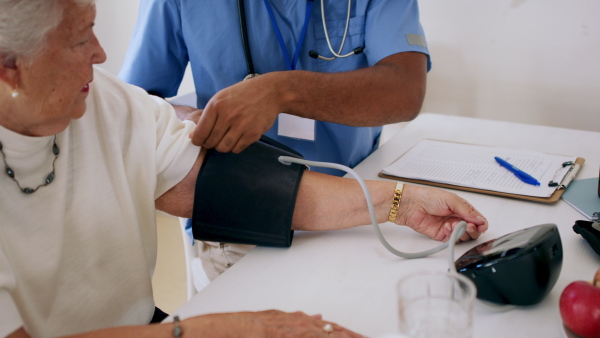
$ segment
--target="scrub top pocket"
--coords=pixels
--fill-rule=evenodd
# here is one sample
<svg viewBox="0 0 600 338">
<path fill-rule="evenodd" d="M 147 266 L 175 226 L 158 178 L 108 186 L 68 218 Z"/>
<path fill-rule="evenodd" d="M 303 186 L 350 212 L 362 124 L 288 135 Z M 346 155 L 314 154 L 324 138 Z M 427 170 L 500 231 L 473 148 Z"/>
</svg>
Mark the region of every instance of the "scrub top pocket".
<svg viewBox="0 0 600 338">
<path fill-rule="evenodd" d="M 322 72 L 330 72 L 328 73 L 347 71 L 363 68 L 368 66 L 367 59 L 365 53 L 342 58 L 337 58 L 330 61 L 319 59 L 317 61 L 317 71 Z M 351 18 L 348 25 L 348 30 L 342 52 L 340 54 L 344 55 L 351 52 L 358 47 L 365 47 L 365 16 Z M 327 20 L 326 24 L 332 48 L 337 53 L 343 39 L 346 23 L 346 18 L 339 20 Z M 311 48 L 321 55 L 327 57 L 333 56 L 328 46 L 322 21 L 318 21 L 313 24 L 316 38 L 316 46 Z"/>
</svg>

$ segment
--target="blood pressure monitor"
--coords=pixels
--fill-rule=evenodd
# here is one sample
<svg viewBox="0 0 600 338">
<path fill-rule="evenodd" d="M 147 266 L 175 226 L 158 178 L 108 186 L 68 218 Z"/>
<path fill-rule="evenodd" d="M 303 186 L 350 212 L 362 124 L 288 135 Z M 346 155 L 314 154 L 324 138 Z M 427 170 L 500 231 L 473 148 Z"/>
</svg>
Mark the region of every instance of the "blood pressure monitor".
<svg viewBox="0 0 600 338">
<path fill-rule="evenodd" d="M 563 257 L 561 240 L 556 224 L 544 224 L 517 231 L 479 245 L 468 251 L 455 262 L 457 272 L 471 279 L 477 287 L 477 298 L 497 304 L 530 305 L 540 302 L 550 291 L 558 279 L 561 270 Z"/>
</svg>

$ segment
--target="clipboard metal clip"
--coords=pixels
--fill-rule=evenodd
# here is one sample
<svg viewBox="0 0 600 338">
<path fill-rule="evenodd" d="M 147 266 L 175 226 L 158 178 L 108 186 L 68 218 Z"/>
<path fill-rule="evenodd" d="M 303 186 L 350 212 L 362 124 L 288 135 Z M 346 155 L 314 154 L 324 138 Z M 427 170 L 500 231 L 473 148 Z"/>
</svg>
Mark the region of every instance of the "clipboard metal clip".
<svg viewBox="0 0 600 338">
<path fill-rule="evenodd" d="M 548 184 L 549 187 L 557 187 L 557 190 L 566 189 L 572 180 L 578 172 L 580 168 L 580 166 L 572 161 L 562 162 L 562 167 L 557 170 L 553 178 Z M 560 173 L 564 168 L 570 166 L 566 174 L 564 175 L 562 180 L 558 181 L 557 177 L 560 177 Z"/>
</svg>

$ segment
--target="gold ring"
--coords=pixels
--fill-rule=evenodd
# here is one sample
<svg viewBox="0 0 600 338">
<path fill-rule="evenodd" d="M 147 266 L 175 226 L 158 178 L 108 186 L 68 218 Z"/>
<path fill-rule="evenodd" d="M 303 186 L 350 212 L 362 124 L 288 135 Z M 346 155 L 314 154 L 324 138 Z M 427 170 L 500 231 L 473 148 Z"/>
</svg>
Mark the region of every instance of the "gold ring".
<svg viewBox="0 0 600 338">
<path fill-rule="evenodd" d="M 334 331 L 333 326 L 329 323 L 328 323 L 324 325 L 323 330 L 324 331 L 326 332 L 326 336 L 324 337 L 329 337 L 329 334 Z"/>
</svg>

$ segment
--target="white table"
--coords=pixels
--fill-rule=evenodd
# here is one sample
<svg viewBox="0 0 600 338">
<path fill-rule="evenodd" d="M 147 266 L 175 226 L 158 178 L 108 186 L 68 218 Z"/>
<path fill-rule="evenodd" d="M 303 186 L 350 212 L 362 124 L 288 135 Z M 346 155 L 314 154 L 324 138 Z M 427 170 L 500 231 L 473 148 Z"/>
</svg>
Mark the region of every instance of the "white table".
<svg viewBox="0 0 600 338">
<path fill-rule="evenodd" d="M 208 286 L 175 313 L 184 318 L 205 313 L 276 309 L 287 311 L 302 311 L 309 314 L 322 313 L 324 318 L 371 337 L 379 337 L 396 332 L 398 324 L 395 285 L 400 278 L 415 271 L 428 270 L 447 271 L 447 250 L 428 258 L 413 260 L 405 260 L 392 255 L 378 242 L 371 225 L 341 231 L 319 232 L 296 232 L 292 247 L 288 249 L 257 248 Z M 489 220 L 490 228 L 479 240 L 457 245 L 455 259 L 473 246 L 516 230 L 544 223 L 555 223 L 559 226 L 564 252 L 564 259 L 560 278 L 549 295 L 539 304 L 528 307 L 495 307 L 476 301 L 473 337 L 564 337 L 557 301 L 564 287 L 573 280 L 591 280 L 596 269 L 600 267 L 600 258 L 581 237 L 572 231 L 573 221 L 584 218 L 562 200 L 552 205 L 460 191 L 454 191 L 475 205 Z M 591 178 L 598 174 L 600 163 L 600 133 L 434 114 L 423 113 L 355 169 L 364 179 L 379 179 L 377 173 L 422 139 L 427 138 L 546 152 L 583 157 L 586 161 L 576 178 Z M 381 225 L 383 233 L 391 244 L 403 251 L 415 252 L 434 247 L 437 243 L 408 229 L 388 223 Z"/>
</svg>

